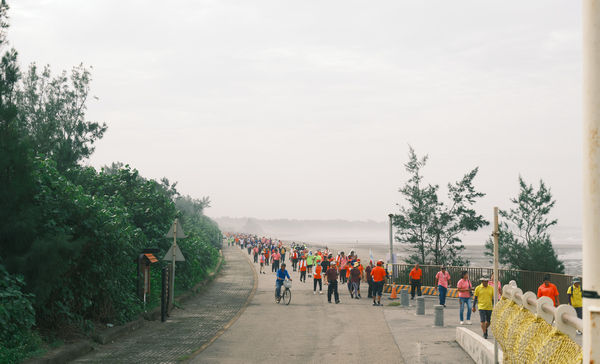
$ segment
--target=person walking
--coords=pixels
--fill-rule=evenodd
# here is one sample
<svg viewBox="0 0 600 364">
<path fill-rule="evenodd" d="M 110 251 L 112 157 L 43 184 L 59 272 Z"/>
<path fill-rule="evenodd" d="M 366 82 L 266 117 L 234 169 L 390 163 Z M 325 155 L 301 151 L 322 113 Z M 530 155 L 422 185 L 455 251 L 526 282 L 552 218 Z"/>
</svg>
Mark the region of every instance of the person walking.
<svg viewBox="0 0 600 364">
<path fill-rule="evenodd" d="M 293 271 L 295 271 L 297 270 L 298 258 L 298 253 L 297 249 L 293 249 L 291 257 L 293 267 Z"/>
<path fill-rule="evenodd" d="M 502 286 L 500 281 L 498 280 L 497 284 L 498 296 L 498 302 L 501 298 L 502 292 Z M 491 276 L 490 281 L 487 283 L 491 286 L 494 287 L 494 273 L 492 273 Z"/>
<path fill-rule="evenodd" d="M 313 294 L 316 295 L 316 291 L 317 283 L 319 286 L 319 294 L 322 294 L 322 277 L 321 275 L 322 271 L 322 267 L 318 264 L 315 268 L 315 273 L 313 277 Z"/>
<path fill-rule="evenodd" d="M 354 298 L 359 299 L 360 297 L 359 290 L 361 277 L 361 273 L 359 268 L 359 264 L 360 263 L 356 262 L 353 267 L 350 271 L 350 280 L 352 289 L 350 293 L 351 294 L 351 298 Z"/>
<path fill-rule="evenodd" d="M 557 287 L 552 283 L 550 281 L 550 275 L 546 274 L 543 279 L 544 279 L 543 283 L 538 287 L 538 292 L 537 294 L 538 298 L 545 296 L 550 297 L 553 301 L 555 307 L 560 305 L 559 299 L 559 295 Z"/>
<path fill-rule="evenodd" d="M 461 279 L 457 283 L 458 295 L 460 303 L 460 307 L 459 316 L 461 325 L 465 324 L 464 319 L 464 312 L 465 305 L 467 310 L 467 319 L 466 324 L 471 326 L 471 306 L 472 284 L 469 279 L 469 275 L 467 271 L 463 271 L 461 274 Z"/>
<path fill-rule="evenodd" d="M 300 281 L 305 283 L 306 281 L 306 276 L 307 268 L 306 259 L 304 256 L 300 259 L 299 263 L 300 279 Z"/>
<path fill-rule="evenodd" d="M 281 263 L 284 263 L 285 261 L 286 251 L 285 247 L 281 247 L 279 254 L 280 252 L 280 259 Z"/>
<path fill-rule="evenodd" d="M 578 277 L 574 277 L 572 283 L 572 284 L 567 290 L 568 302 L 575 310 L 578 318 L 582 319 L 582 300 L 581 279 Z M 576 330 L 577 334 L 581 336 L 581 331 Z"/>
<path fill-rule="evenodd" d="M 488 329 L 490 325 L 493 306 L 494 289 L 488 284 L 489 278 L 482 277 L 480 280 L 481 281 L 480 285 L 475 288 L 473 305 L 472 312 L 476 312 L 477 309 L 479 309 L 481 327 L 483 334 L 483 336 L 486 340 L 488 337 Z"/>
<path fill-rule="evenodd" d="M 449 273 L 446 271 L 446 267 L 442 266 L 441 270 L 437 273 L 435 277 L 437 281 L 438 285 L 439 299 L 439 304 L 446 307 L 446 296 L 450 281 L 451 278 Z"/>
<path fill-rule="evenodd" d="M 385 269 L 383 267 L 383 261 L 379 260 L 376 266 L 372 269 L 371 274 L 374 283 L 373 302 L 373 306 L 381 306 L 381 299 L 386 273 Z"/>
<path fill-rule="evenodd" d="M 260 269 L 259 274 L 267 274 L 262 270 L 264 270 L 264 266 L 266 263 L 265 264 L 266 259 L 264 253 L 263 253 L 261 254 L 260 255 L 260 259 L 259 257 L 260 263 Z"/>
<path fill-rule="evenodd" d="M 259 252 L 258 246 L 255 246 L 253 249 L 253 262 L 256 263 L 258 262 L 258 250 Z"/>
<path fill-rule="evenodd" d="M 370 261 L 368 266 L 366 267 L 365 272 L 367 282 L 368 286 L 368 298 L 373 298 L 373 279 L 371 275 L 371 272 L 373 268 L 373 263 L 374 262 Z"/>
<path fill-rule="evenodd" d="M 281 255 L 280 254 L 276 249 L 275 251 L 272 255 L 272 271 L 276 271 L 275 272 L 279 269 Z"/>
<path fill-rule="evenodd" d="M 411 300 L 414 300 L 415 294 L 416 293 L 419 297 L 422 295 L 421 288 L 421 283 L 422 271 L 419 265 L 419 263 L 416 263 L 414 267 L 410 272 L 409 274 L 411 287 Z"/>
<path fill-rule="evenodd" d="M 313 255 L 312 251 L 309 251 L 309 253 L 307 257 L 306 256 L 306 261 L 308 273 L 308 274 L 309 279 L 312 275 L 312 268 L 314 264 L 315 260 L 315 256 Z"/>
<path fill-rule="evenodd" d="M 328 283 L 328 291 L 327 295 L 328 299 L 328 303 L 331 303 L 332 294 L 334 297 L 336 305 L 340 303 L 338 289 L 338 274 L 335 262 L 332 262 L 326 272 L 326 275 Z"/>
<path fill-rule="evenodd" d="M 348 260 L 343 251 L 340 254 L 340 260 L 339 264 L 340 270 L 340 280 L 342 284 L 346 282 L 346 274 L 347 264 Z"/>
</svg>

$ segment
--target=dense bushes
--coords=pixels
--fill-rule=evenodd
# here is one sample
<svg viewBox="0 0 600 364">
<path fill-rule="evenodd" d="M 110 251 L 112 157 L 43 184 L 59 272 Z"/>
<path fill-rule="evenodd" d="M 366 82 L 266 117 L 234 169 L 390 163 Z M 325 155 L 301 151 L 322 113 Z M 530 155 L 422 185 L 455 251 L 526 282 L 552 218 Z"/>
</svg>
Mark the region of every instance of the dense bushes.
<svg viewBox="0 0 600 364">
<path fill-rule="evenodd" d="M 175 187 L 165 179 L 159 181 L 143 178 L 136 170 L 118 163 L 98 171 L 94 168 L 81 166 L 80 162 L 94 152 L 93 143 L 103 136 L 107 125 L 86 120 L 85 113 L 91 73 L 82 66 L 75 67 L 69 76 L 64 72 L 53 78 L 47 66 L 40 73 L 34 63 L 25 74 L 18 67 L 16 50 L 5 50 L 0 59 L 0 264 L 0 363 L 17 362 L 36 350 L 40 342 L 36 328 L 51 334 L 92 330 L 95 323 L 121 323 L 137 316 L 143 309 L 158 305 L 160 266 L 167 263 L 162 260 L 152 268 L 152 291 L 146 308 L 137 296 L 137 258 L 144 248 L 158 248 L 157 258 L 162 259 L 172 242 L 164 236 L 175 218 L 180 218 L 188 237 L 178 242 L 187 260 L 177 264 L 176 289 L 187 289 L 205 277 L 207 272 L 215 267 L 222 236 L 216 224 L 203 215 L 203 209 L 209 206 L 208 197 L 200 200 L 180 196 Z M 6 5 L 3 0 L 0 4 L 0 50 L 6 46 Z"/>
<path fill-rule="evenodd" d="M 35 313 L 31 301 L 33 295 L 29 294 L 25 294 L 21 291 L 25 283 L 21 277 L 9 275 L 4 266 L 0 264 L 0 328 L 0 359 L 1 363 L 17 362 L 23 359 L 27 353 L 35 350 L 39 345 L 40 340 L 38 336 L 30 330 L 35 323 Z"/>
</svg>

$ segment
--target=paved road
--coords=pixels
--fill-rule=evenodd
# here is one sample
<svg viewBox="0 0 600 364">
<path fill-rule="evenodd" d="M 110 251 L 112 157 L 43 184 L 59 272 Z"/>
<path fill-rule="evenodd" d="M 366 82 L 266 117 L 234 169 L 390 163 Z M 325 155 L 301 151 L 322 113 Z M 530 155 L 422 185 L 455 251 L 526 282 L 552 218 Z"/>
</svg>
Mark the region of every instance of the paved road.
<svg viewBox="0 0 600 364">
<path fill-rule="evenodd" d="M 89 355 L 79 359 L 77 363 L 174 363 L 187 357 L 214 338 L 217 333 L 225 328 L 244 306 L 254 286 L 254 271 L 244 255 L 239 249 L 231 248 L 223 248 L 225 262 L 220 274 L 204 291 L 183 304 L 183 309 L 175 309 L 167 322 L 163 323 L 159 321 L 149 322 L 141 329 L 125 337 L 117 339 L 114 343 L 99 347 Z"/>
<path fill-rule="evenodd" d="M 369 362 L 402 363 L 403 359 L 385 319 L 383 307 L 372 307 L 370 299 L 351 300 L 345 287 L 341 291 L 341 304 L 327 304 L 326 285 L 322 295 L 313 295 L 311 278 L 305 284 L 298 281 L 299 273 L 291 272 L 293 283 L 291 304 L 287 306 L 274 303 L 274 275 L 269 269 L 267 274 L 259 275 L 258 289 L 244 313 L 226 332 L 205 350 L 191 360 L 195 363 L 312 363 L 316 362 L 337 363 L 364 363 Z"/>
</svg>

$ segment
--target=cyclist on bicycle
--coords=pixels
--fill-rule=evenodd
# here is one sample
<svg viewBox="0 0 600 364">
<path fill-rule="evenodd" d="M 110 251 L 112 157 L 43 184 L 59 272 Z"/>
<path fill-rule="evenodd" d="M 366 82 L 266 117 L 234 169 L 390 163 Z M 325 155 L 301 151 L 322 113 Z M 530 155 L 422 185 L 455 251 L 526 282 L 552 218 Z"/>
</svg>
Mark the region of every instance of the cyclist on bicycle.
<svg viewBox="0 0 600 364">
<path fill-rule="evenodd" d="M 286 265 L 284 262 L 282 265 L 281 263 L 281 268 L 277 271 L 276 275 L 277 279 L 276 280 L 276 297 L 278 303 L 281 297 L 281 288 L 285 279 L 287 278 L 288 280 L 292 281 L 286 269 Z"/>
</svg>

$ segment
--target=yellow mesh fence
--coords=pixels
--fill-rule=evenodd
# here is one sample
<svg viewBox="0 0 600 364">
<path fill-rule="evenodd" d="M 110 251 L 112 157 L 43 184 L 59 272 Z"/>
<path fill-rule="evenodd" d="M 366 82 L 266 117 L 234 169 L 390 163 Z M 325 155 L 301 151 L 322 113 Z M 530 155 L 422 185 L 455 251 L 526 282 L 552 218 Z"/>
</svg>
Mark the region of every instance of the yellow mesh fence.
<svg viewBox="0 0 600 364">
<path fill-rule="evenodd" d="M 563 363 L 567 364 L 574 363 L 582 363 L 583 356 L 581 347 L 568 336 L 562 333 L 526 309 L 521 307 L 509 299 L 502 298 L 495 307 L 492 316 L 491 329 L 503 352 L 504 363 L 545 363 Z"/>
</svg>

